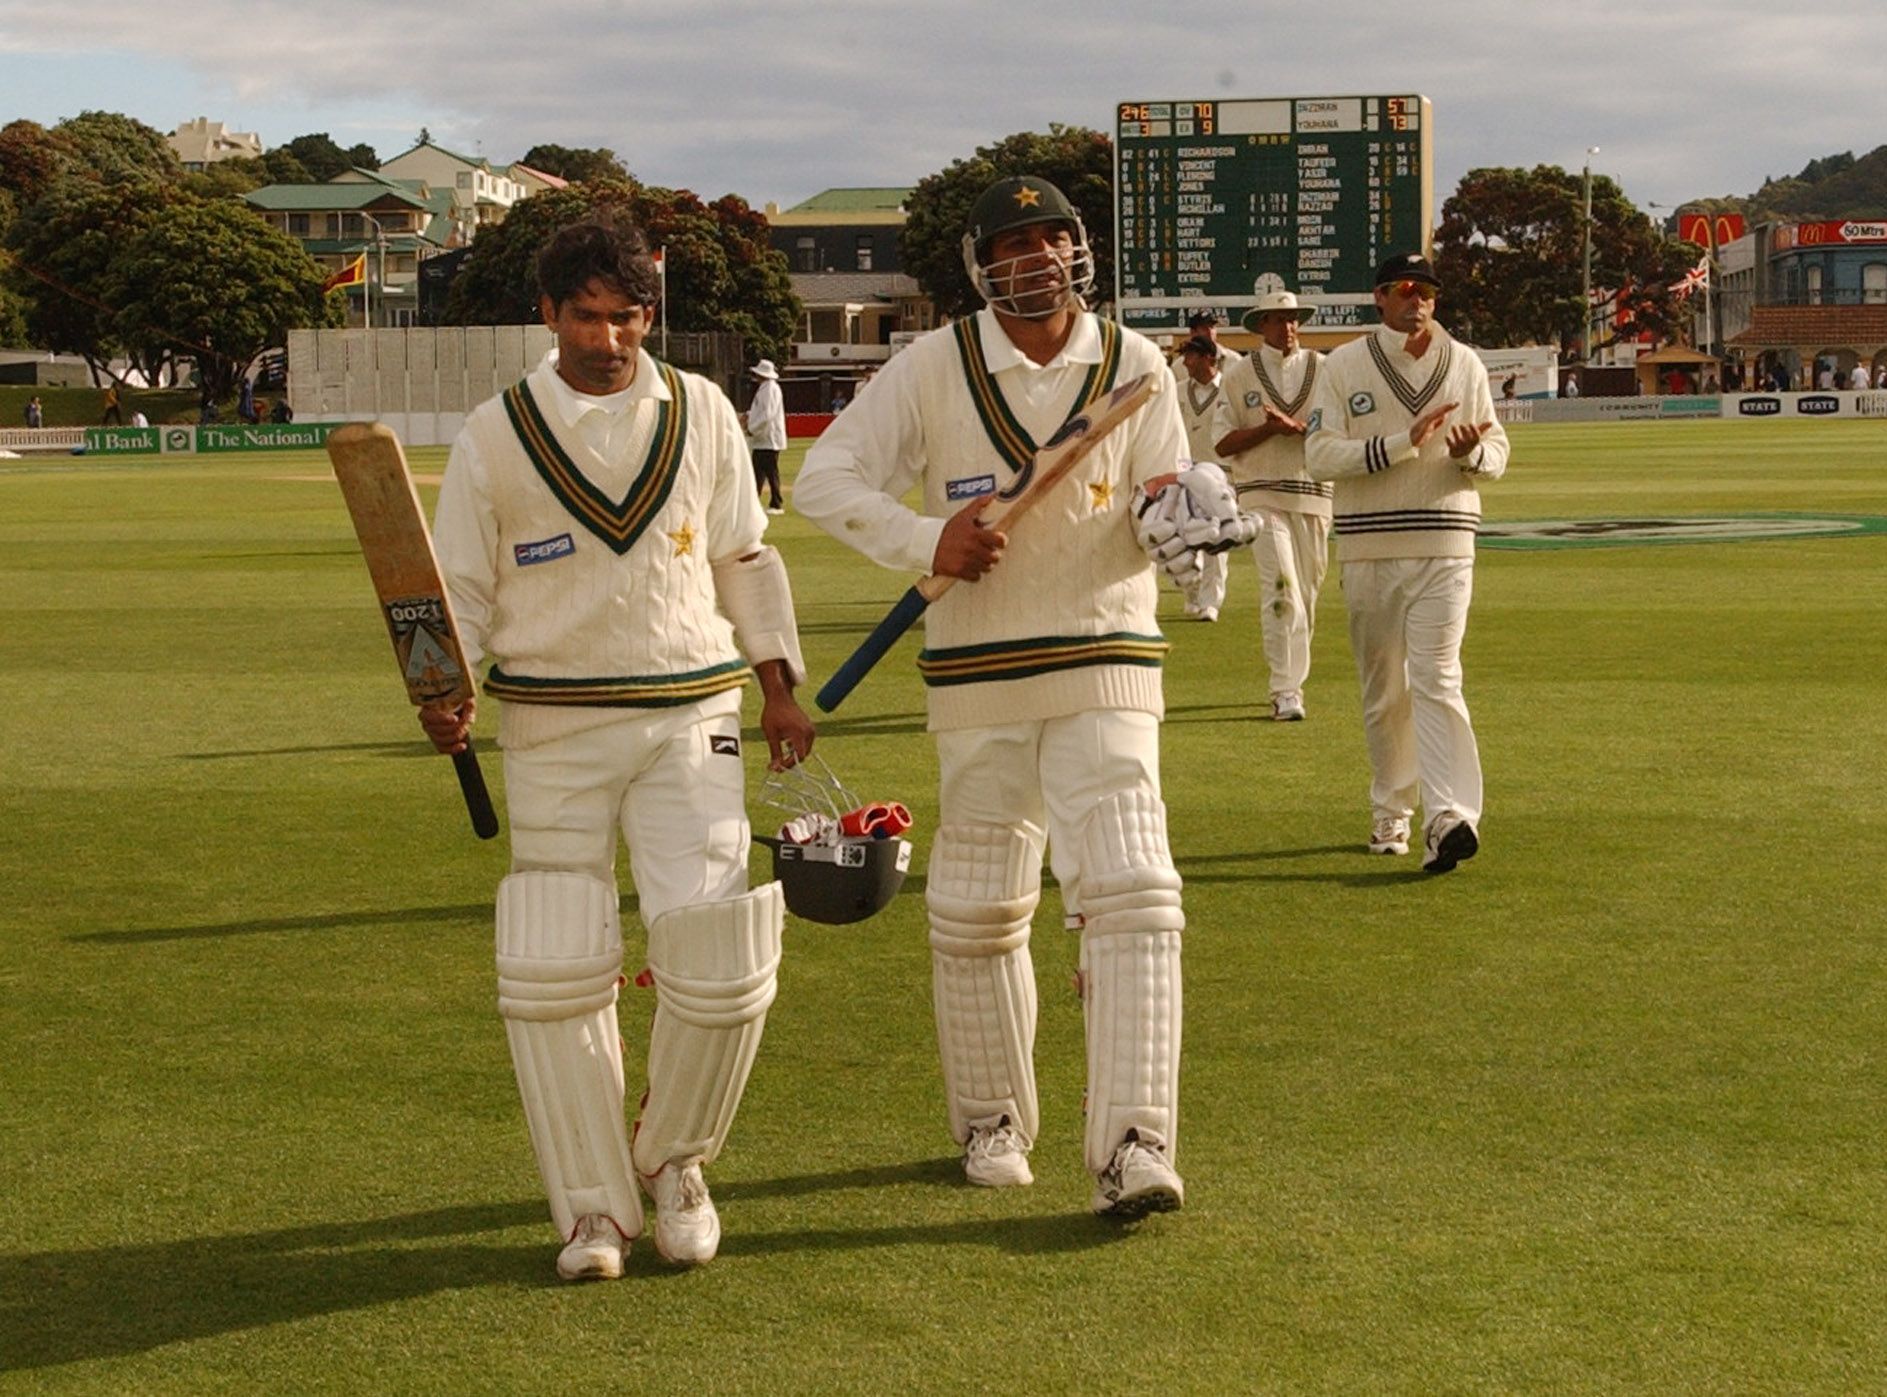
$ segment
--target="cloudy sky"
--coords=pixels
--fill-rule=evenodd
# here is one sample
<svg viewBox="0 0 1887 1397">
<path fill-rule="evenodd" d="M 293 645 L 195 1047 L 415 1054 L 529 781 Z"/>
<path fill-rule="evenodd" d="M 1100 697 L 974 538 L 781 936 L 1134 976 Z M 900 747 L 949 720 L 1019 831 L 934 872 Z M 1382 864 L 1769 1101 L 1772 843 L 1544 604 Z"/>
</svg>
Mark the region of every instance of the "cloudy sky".
<svg viewBox="0 0 1887 1397">
<path fill-rule="evenodd" d="M 257 132 L 271 146 L 312 130 L 371 144 L 384 159 L 407 149 L 422 125 L 445 147 L 506 163 L 540 142 L 612 148 L 645 181 L 789 205 L 828 186 L 909 184 L 1002 135 L 1061 122 L 1110 130 L 1118 101 L 1421 92 L 1435 113 L 1437 207 L 1467 169 L 1485 165 L 1581 164 L 1586 153 L 1641 206 L 1708 194 L 1743 193 L 1833 151 L 1864 153 L 1887 140 L 1880 75 L 1887 6 L 1868 0 L 1811 19 L 1771 0 L 1498 2 L 1187 0 L 1168 5 L 1077 0 L 580 0 L 463 0 L 447 5 L 381 0 L 194 0 L 182 5 L 117 0 L 0 0 L 0 123 L 20 116 L 48 124 L 87 109 L 122 111 L 165 131 L 196 115 Z"/>
</svg>

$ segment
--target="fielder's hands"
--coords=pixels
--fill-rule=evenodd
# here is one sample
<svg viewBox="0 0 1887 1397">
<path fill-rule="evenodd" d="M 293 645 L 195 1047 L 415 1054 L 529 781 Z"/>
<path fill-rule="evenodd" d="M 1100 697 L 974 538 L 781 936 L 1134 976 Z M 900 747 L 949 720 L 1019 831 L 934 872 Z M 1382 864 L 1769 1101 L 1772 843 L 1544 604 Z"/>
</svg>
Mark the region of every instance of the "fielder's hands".
<svg viewBox="0 0 1887 1397">
<path fill-rule="evenodd" d="M 971 501 L 949 518 L 939 539 L 932 563 L 932 574 L 974 582 L 996 565 L 1007 542 L 1006 534 L 987 528 L 979 517 L 987 498 L 980 497 Z"/>
<path fill-rule="evenodd" d="M 469 739 L 469 733 L 475 719 L 476 703 L 475 697 L 469 697 L 457 708 L 421 707 L 418 711 L 419 720 L 428 738 L 440 753 L 455 754 L 466 749 Z"/>
<path fill-rule="evenodd" d="M 769 771 L 782 771 L 797 764 L 800 759 L 811 753 L 816 736 L 815 726 L 793 696 L 790 674 L 784 660 L 769 660 L 754 666 L 763 692 L 761 727 L 769 747 Z"/>
<path fill-rule="evenodd" d="M 1431 409 L 1415 420 L 1409 428 L 1409 437 L 1412 446 L 1419 449 L 1440 429 L 1448 417 L 1461 405 L 1457 402 L 1449 402 Z"/>
<path fill-rule="evenodd" d="M 1473 467 L 1464 460 L 1477 449 L 1484 435 L 1493 429 L 1494 422 L 1487 422 L 1479 424 L 1459 424 L 1449 431 L 1447 443 L 1450 456 L 1461 463 L 1461 470 L 1472 473 Z"/>
<path fill-rule="evenodd" d="M 1265 427 L 1270 429 L 1273 434 L 1305 435 L 1307 428 L 1305 423 L 1280 411 L 1270 404 L 1264 404 Z"/>
</svg>

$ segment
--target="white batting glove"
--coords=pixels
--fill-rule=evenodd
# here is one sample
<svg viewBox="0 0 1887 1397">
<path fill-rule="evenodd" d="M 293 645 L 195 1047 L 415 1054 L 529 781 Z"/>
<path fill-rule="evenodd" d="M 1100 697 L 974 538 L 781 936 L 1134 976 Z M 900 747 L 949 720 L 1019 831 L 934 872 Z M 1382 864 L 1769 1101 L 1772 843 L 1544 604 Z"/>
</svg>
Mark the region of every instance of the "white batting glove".
<svg viewBox="0 0 1887 1397">
<path fill-rule="evenodd" d="M 1185 516 L 1180 525 L 1180 534 L 1189 545 L 1216 554 L 1250 542 L 1256 536 L 1256 519 L 1238 512 L 1235 492 L 1222 467 L 1213 462 L 1196 462 L 1179 475 L 1179 484 L 1185 495 Z"/>
</svg>

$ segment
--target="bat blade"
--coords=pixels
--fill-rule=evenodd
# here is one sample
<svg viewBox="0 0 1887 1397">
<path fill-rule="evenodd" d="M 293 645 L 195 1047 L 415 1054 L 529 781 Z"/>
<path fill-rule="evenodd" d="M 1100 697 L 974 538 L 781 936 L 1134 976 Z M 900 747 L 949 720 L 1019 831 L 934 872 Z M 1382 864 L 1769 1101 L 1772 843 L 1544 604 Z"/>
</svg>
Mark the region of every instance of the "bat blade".
<svg viewBox="0 0 1887 1397">
<path fill-rule="evenodd" d="M 381 423 L 350 423 L 336 429 L 327 440 L 328 452 L 355 528 L 410 701 L 417 706 L 456 707 L 475 693 L 420 501 L 397 436 Z M 469 739 L 466 751 L 454 755 L 454 763 L 474 829 L 480 838 L 492 838 L 499 824 Z"/>
<path fill-rule="evenodd" d="M 1030 486 L 988 526 L 999 532 L 1006 532 L 1080 463 L 1087 455 L 1146 402 L 1158 386 L 1154 374 L 1143 374 L 1088 402 L 1035 455 Z M 952 587 L 958 578 L 933 574 L 923 578 L 909 590 L 816 694 L 815 701 L 823 712 L 833 711 L 932 603 Z"/>
</svg>

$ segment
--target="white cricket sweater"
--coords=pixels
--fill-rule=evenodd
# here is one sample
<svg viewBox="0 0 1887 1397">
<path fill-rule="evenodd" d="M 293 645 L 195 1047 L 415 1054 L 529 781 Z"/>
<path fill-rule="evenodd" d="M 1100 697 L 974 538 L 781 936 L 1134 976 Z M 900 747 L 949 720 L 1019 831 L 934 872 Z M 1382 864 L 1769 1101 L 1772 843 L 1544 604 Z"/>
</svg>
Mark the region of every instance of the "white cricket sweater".
<svg viewBox="0 0 1887 1397">
<path fill-rule="evenodd" d="M 920 574 L 929 572 L 945 520 L 972 500 L 1017 490 L 1016 433 L 1044 443 L 1105 378 L 1108 337 L 1116 334 L 1117 385 L 1150 372 L 1156 392 L 1017 525 L 997 566 L 976 583 L 959 582 L 925 612 L 926 644 L 918 662 L 928 688 L 929 727 L 939 731 L 1043 719 L 1101 707 L 1163 713 L 1160 665 L 1166 646 L 1155 619 L 1156 581 L 1127 516 L 1134 485 L 1179 467 L 1185 440 L 1170 378 L 1158 348 L 1136 332 L 1104 330 L 1093 314 L 1082 314 L 1062 351 L 1048 365 L 1036 365 L 1015 348 L 988 309 L 969 320 L 928 334 L 894 357 L 810 450 L 794 490 L 794 506 L 828 532 L 883 565 Z M 973 391 L 959 336 L 973 328 L 979 337 L 987 373 L 982 394 Z M 1009 456 L 997 450 L 990 431 L 1012 433 Z M 993 519 L 1008 502 L 990 497 L 983 517 Z M 900 501 L 916 485 L 923 491 L 919 509 Z"/>
<path fill-rule="evenodd" d="M 1187 442 L 1187 455 L 1192 461 L 1218 462 L 1216 425 L 1224 395 L 1222 377 L 1215 373 L 1211 381 L 1203 385 L 1197 383 L 1187 374 L 1182 372 L 1176 381 L 1176 397 Z"/>
<path fill-rule="evenodd" d="M 644 351 L 623 407 L 608 430 L 595 414 L 606 400 L 586 400 L 556 379 L 554 352 L 515 388 L 482 404 L 470 416 L 450 455 L 437 511 L 435 542 L 471 663 L 491 658 L 484 692 L 503 698 L 501 744 L 525 747 L 613 721 L 623 708 L 669 707 L 727 695 L 716 707 L 735 708 L 749 668 L 735 644 L 732 625 L 717 609 L 711 564 L 757 550 L 765 526 L 736 414 L 719 388 L 694 374 L 670 373 Z"/>
<path fill-rule="evenodd" d="M 1303 348 L 1288 356 L 1262 342 L 1250 355 L 1241 357 L 1224 375 L 1225 389 L 1217 428 L 1220 439 L 1234 430 L 1263 426 L 1266 402 L 1293 419 L 1304 422 L 1325 356 Z M 1242 506 L 1330 518 L 1333 487 L 1327 482 L 1311 480 L 1304 466 L 1304 437 L 1286 433 L 1273 436 L 1225 461 Z"/>
<path fill-rule="evenodd" d="M 1381 326 L 1327 355 L 1313 397 L 1305 448 L 1310 477 L 1335 482 L 1334 525 L 1340 561 L 1417 557 L 1472 557 L 1481 513 L 1477 480 L 1496 478 L 1505 471 L 1510 443 L 1495 415 L 1485 371 L 1477 355 L 1436 326 L 1425 355 L 1415 360 L 1403 348 L 1406 336 Z M 1421 413 L 1450 401 L 1461 405 L 1419 451 L 1409 443 L 1409 428 Z M 1449 456 L 1446 438 L 1452 425 L 1491 423 L 1476 449 L 1460 462 Z"/>
</svg>

